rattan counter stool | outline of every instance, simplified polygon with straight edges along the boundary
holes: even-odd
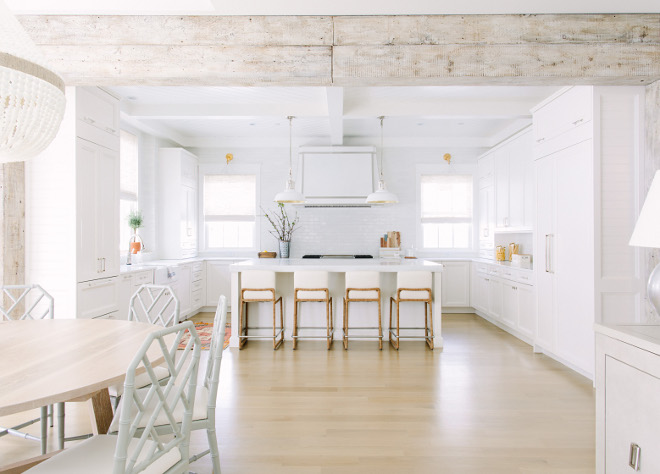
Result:
[[[403,336],[407,339],[425,339],[430,349],[434,349],[433,336],[432,291],[432,273],[423,271],[406,271],[397,273],[397,286],[396,297],[390,297],[390,315],[389,322],[390,342],[395,349],[399,350],[400,334],[400,330],[424,330],[424,336]],[[424,302],[425,314],[424,313],[425,323],[424,327],[400,327],[399,314],[400,304],[403,302]],[[396,306],[396,328],[392,328],[392,309],[394,303]]]
[[[275,272],[266,270],[249,270],[241,273],[241,283],[238,338],[239,336],[239,349],[243,349],[249,338],[260,339],[273,339],[273,349],[276,350],[283,343],[284,335],[283,310],[282,305],[282,297],[277,295],[275,288],[276,275]],[[272,326],[273,336],[257,335],[249,335],[248,330],[268,329],[270,327],[265,326],[261,327],[249,327],[248,320],[248,303],[260,303],[267,302],[272,303],[273,324]],[[276,306],[278,302],[280,309],[279,328],[276,322]]]
[[[354,302],[377,302],[378,306],[378,327],[354,327],[351,329],[362,330],[378,330],[378,336],[352,336],[351,339],[378,339],[379,347],[382,351],[382,339],[381,304],[380,273],[375,271],[350,271],[345,273],[346,292],[343,301],[344,305],[343,320],[343,339],[344,349],[348,349],[349,331],[349,303]]]
[[[327,271],[296,271],[294,274],[294,324],[292,337],[293,341],[293,349],[296,350],[298,339],[326,339],[327,343],[327,348],[330,349],[332,344],[334,329],[332,302],[332,298],[329,293],[329,275]],[[323,327],[298,327],[298,304],[304,302],[324,302],[326,306],[326,336],[302,336],[298,334],[298,329],[313,330],[323,329]]]

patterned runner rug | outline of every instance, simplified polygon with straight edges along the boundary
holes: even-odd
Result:
[[[198,322],[194,325],[202,343],[202,350],[208,350],[210,346],[213,328],[213,323]],[[225,330],[224,347],[225,349],[229,344],[229,340],[231,332],[231,328],[226,326]],[[186,333],[181,340],[179,345],[179,349],[184,349],[190,336]]]

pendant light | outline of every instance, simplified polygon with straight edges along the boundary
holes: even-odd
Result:
[[[383,142],[383,129],[384,115],[379,117],[380,122],[381,134],[380,159],[377,163],[379,176],[378,189],[374,192],[368,195],[366,199],[366,203],[371,204],[385,204],[398,203],[398,198],[394,193],[387,191],[383,175],[383,155],[384,151]]]
[[[282,204],[293,203],[304,203],[305,199],[301,192],[295,191],[295,182],[293,178],[292,167],[292,121],[294,117],[291,116],[287,117],[289,121],[290,134],[289,172],[289,175],[286,183],[285,190],[276,194],[274,201]]]
[[[56,135],[63,117],[65,106],[65,92],[63,80],[48,67],[41,54],[15,17],[11,13],[2,0],[0,0],[0,96],[3,106],[0,116],[0,162],[22,161],[37,154],[46,148]]]

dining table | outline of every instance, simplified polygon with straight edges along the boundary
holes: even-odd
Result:
[[[123,383],[128,365],[149,334],[163,328],[158,325],[122,320],[100,319],[44,319],[0,322],[0,341],[4,353],[0,360],[0,417],[61,402],[86,401],[91,405],[91,420],[93,434],[104,434],[108,431],[113,415],[108,389],[112,385]],[[147,354],[152,364],[160,364],[165,359],[159,347],[154,346]],[[59,447],[63,447],[63,439],[59,439]],[[136,373],[144,372],[145,368],[141,367]]]

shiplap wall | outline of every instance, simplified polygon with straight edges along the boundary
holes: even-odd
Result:
[[[380,236],[388,230],[397,230],[401,232],[404,248],[414,244],[416,235],[416,221],[415,214],[416,198],[415,185],[417,164],[437,164],[440,171],[448,166],[441,157],[445,152],[451,153],[456,164],[476,164],[477,157],[484,152],[484,148],[464,149],[444,149],[422,148],[406,149],[392,147],[385,150],[385,178],[389,189],[398,195],[399,204],[385,207],[363,208],[291,208],[291,212],[300,214],[300,226],[293,236],[291,247],[291,257],[299,257],[305,254],[353,254],[360,253],[377,255]],[[239,149],[190,149],[199,158],[201,163],[223,163],[226,152],[233,152],[235,164],[261,164],[261,207],[274,210],[273,196],[284,188],[288,166],[288,149],[243,148]],[[261,217],[260,250],[279,251],[277,240],[269,234],[269,224]]]

